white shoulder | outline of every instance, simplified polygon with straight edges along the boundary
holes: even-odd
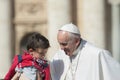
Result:
[[[86,42],[83,46],[83,47],[82,51],[87,54],[95,56],[100,56],[98,55],[103,54],[111,56],[111,53],[107,50],[97,47],[94,45],[88,42]]]

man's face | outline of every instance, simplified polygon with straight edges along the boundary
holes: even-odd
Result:
[[[59,31],[58,33],[57,40],[58,38],[58,42],[59,44],[61,49],[65,51],[64,52],[67,54],[65,55],[71,56],[77,47],[77,43],[75,39],[73,39],[75,38],[71,39],[68,32],[64,31]]]

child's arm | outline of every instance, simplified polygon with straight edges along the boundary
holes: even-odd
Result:
[[[37,74],[37,80],[42,80],[41,76],[40,75],[38,70],[36,74]]]
[[[21,75],[21,73],[20,72],[16,72],[16,73],[11,80],[19,80],[19,78]]]

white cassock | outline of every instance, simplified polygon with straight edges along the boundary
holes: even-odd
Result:
[[[50,63],[51,74],[52,80],[120,80],[120,64],[112,58],[110,53],[108,51],[98,48],[83,40],[82,40],[80,45],[76,51],[75,51],[73,56],[71,58],[65,54],[63,50],[61,50],[57,53],[55,55],[53,58]]]

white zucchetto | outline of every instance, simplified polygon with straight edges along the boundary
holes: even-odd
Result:
[[[59,30],[71,32],[71,33],[80,34],[80,32],[77,26],[71,23],[69,24],[63,25]]]

